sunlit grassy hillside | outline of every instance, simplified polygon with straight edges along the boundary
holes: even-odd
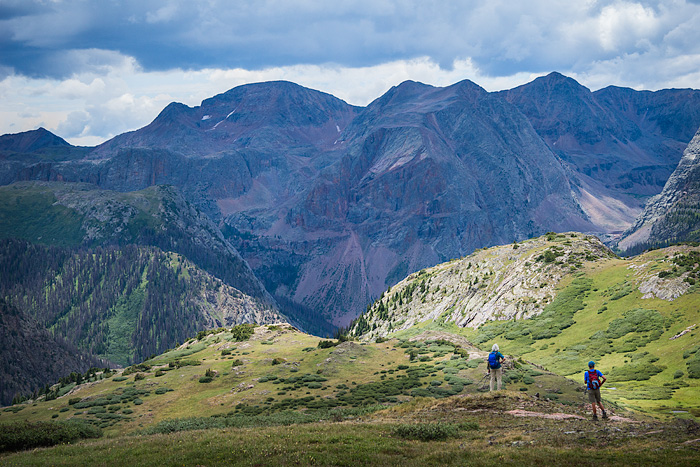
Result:
[[[603,390],[605,398],[635,409],[661,415],[700,416],[700,298],[698,279],[700,271],[700,247],[675,246],[624,259],[599,253],[598,245],[591,253],[579,234],[554,234],[520,244],[494,248],[414,274],[387,292],[355,325],[351,332],[357,333],[359,321],[364,320],[361,338],[365,340],[381,336],[406,338],[429,329],[446,330],[463,336],[483,351],[498,343],[504,353],[524,358],[580,383],[588,361],[593,359],[609,379]],[[518,283],[504,291],[503,283]],[[539,289],[552,290],[541,295]],[[484,319],[480,313],[491,313]]]

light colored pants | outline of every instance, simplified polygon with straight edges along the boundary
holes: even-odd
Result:
[[[503,367],[496,369],[490,369],[490,391],[494,391],[494,385],[497,381],[497,389],[501,391],[502,383],[502,371]]]

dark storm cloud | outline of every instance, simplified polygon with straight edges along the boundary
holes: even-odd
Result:
[[[659,46],[665,34],[672,31],[673,24],[651,24],[644,30],[646,20],[672,16],[679,6],[698,9],[683,2],[629,2],[616,1],[576,2],[548,0],[513,2],[509,0],[419,1],[358,0],[345,2],[260,0],[226,1],[82,1],[0,1],[0,68],[11,67],[16,73],[31,76],[64,77],[72,73],[111,65],[116,54],[135,58],[144,70],[188,69],[241,67],[250,69],[297,64],[334,63],[345,66],[369,66],[389,61],[426,56],[449,69],[455,59],[470,58],[485,72],[500,75],[526,70],[572,69],[576,63],[610,59],[620,54],[645,53],[651,47]],[[614,37],[617,29],[627,37]],[[684,11],[685,21],[693,19]],[[97,50],[113,52],[99,54]]]
[[[176,68],[229,67],[259,68],[267,66],[299,63],[334,62],[354,65],[377,62],[416,52],[396,50],[386,35],[391,33],[393,8],[374,16],[357,14],[347,8],[334,6],[331,2],[278,2],[274,1],[210,2],[157,2],[148,0],[121,2],[67,1],[63,2],[3,2],[0,8],[0,35],[1,65],[12,67],[21,75],[61,77],[85,63],[62,63],[66,51],[97,49],[113,51],[134,57],[146,71]],[[99,57],[93,57],[92,66],[99,65]],[[383,38],[385,46],[379,46],[378,40]]]

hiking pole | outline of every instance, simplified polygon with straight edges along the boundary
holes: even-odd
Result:
[[[477,384],[477,389],[490,375],[490,373],[488,371]]]

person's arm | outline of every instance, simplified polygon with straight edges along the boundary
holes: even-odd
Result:
[[[606,381],[606,379],[604,375],[600,372],[599,371],[599,375],[601,380],[600,385],[602,386]]]

